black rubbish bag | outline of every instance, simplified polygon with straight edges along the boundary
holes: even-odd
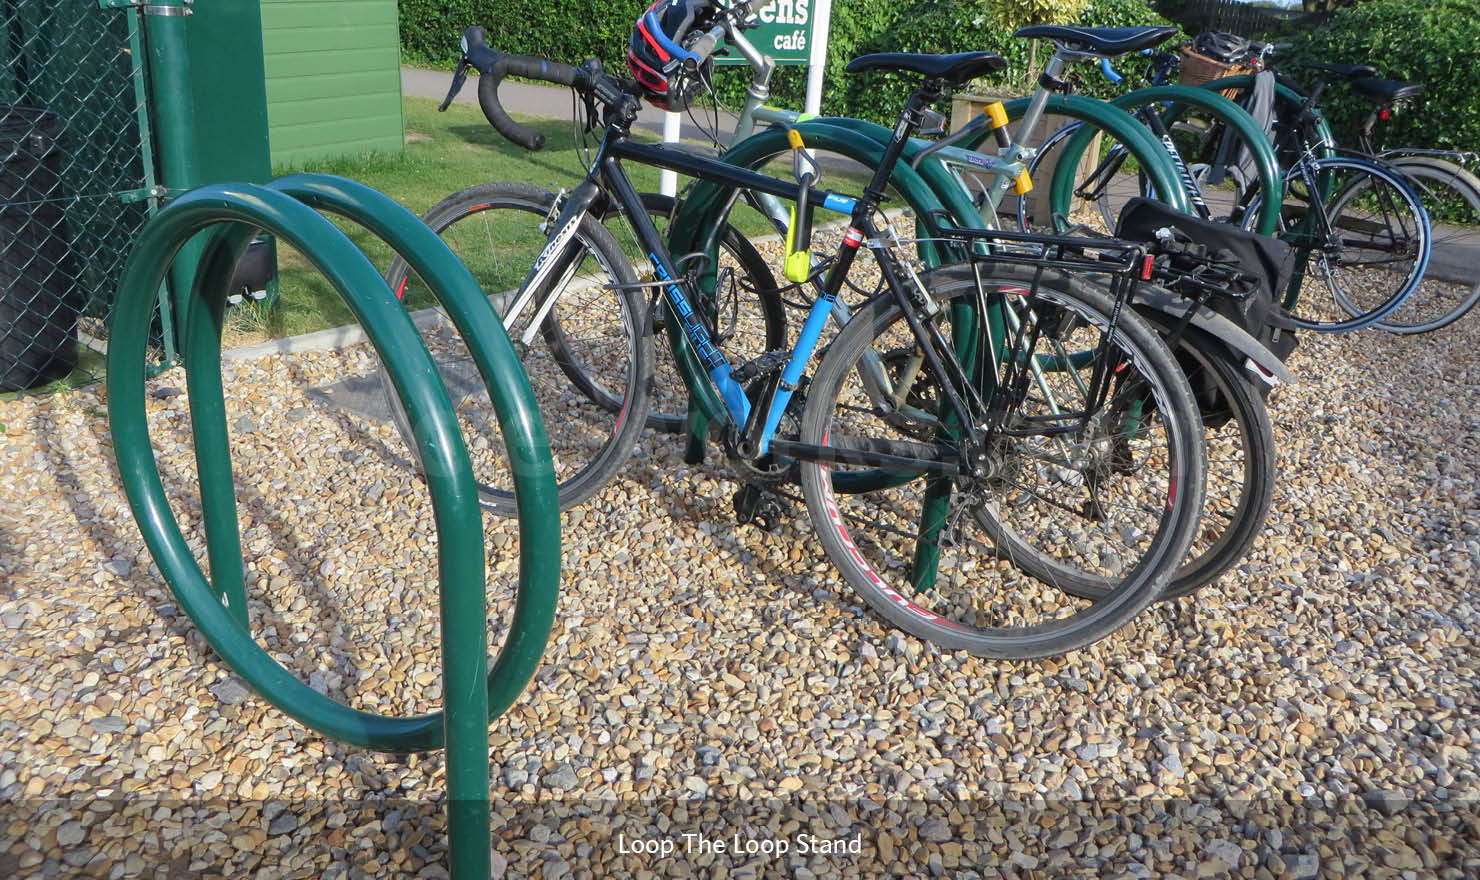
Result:
[[[61,161],[58,144],[61,125],[55,114],[42,108],[0,103],[0,215],[0,392],[33,388],[69,374],[76,367],[79,303],[70,262],[59,176]]]

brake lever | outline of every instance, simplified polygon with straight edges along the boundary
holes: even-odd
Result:
[[[464,55],[457,66],[447,95],[438,108],[438,112],[445,112],[458,94],[466,81],[469,64],[468,57]]]
[[[599,125],[599,119],[596,96],[593,91],[589,91],[582,93],[582,99],[584,103],[586,112],[584,130],[586,132],[593,132]]]

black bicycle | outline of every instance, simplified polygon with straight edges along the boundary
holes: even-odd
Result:
[[[713,395],[726,417],[712,427],[743,485],[736,502],[775,506],[797,480],[825,549],[846,580],[885,618],[921,638],[993,657],[1033,657],[1073,650],[1111,633],[1157,597],[1192,540],[1201,509],[1205,464],[1198,407],[1174,357],[1129,302],[1144,250],[1118,242],[1016,234],[1011,262],[992,255],[1004,233],[930,232],[953,240],[962,263],[923,273],[910,264],[915,242],[900,238],[876,213],[892,170],[927,106],[960,83],[1005,67],[993,53],[868,55],[849,64],[849,72],[886,71],[912,75],[921,83],[909,99],[879,166],[860,197],[824,189],[813,172],[788,181],[628,136],[638,104],[629,84],[606,75],[594,60],[576,68],[542,59],[506,56],[470,40],[464,52],[480,70],[479,101],[493,126],[515,143],[537,147],[538,134],[511,120],[498,102],[497,85],[508,73],[572,86],[604,130],[589,173],[568,195],[550,198],[545,244],[520,286],[493,299],[522,354],[545,411],[560,477],[562,506],[578,503],[608,483],[630,452],[650,399],[652,319],[658,301],[679,321],[695,358],[679,358],[690,392]],[[733,361],[715,338],[696,283],[708,256],[670,253],[621,164],[630,160],[793,201],[799,206],[791,233],[798,249],[810,242],[810,213],[824,209],[848,215],[850,225],[834,255],[816,260],[807,282],[819,292],[794,347]],[[833,302],[845,284],[876,292],[824,351],[814,374],[809,370]],[[632,228],[657,279],[642,283],[598,224],[616,206]],[[502,507],[510,501],[503,451],[491,446],[475,461],[487,500]],[[601,384],[602,396],[577,386],[577,373]],[[590,252],[602,255],[595,265],[574,265]],[[566,299],[576,285],[586,298]]]

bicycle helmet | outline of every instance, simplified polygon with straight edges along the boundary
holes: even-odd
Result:
[[[1196,52],[1207,57],[1227,63],[1235,63],[1246,59],[1250,52],[1250,40],[1228,32],[1208,31],[1199,34],[1194,38],[1193,47]]]
[[[655,106],[673,112],[685,110],[699,93],[713,61],[707,58],[696,70],[688,66],[698,58],[686,49],[714,22],[717,10],[711,0],[658,0],[636,20],[626,57],[627,66],[641,88],[644,97]]]

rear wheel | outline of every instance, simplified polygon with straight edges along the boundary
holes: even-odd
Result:
[[[809,513],[827,553],[847,582],[885,619],[920,638],[988,657],[1029,659],[1084,647],[1118,629],[1161,593],[1192,541],[1202,501],[1205,464],[1198,415],[1187,381],[1155,331],[1127,309],[1110,337],[1106,332],[1115,305],[1102,291],[1055,272],[1044,273],[1032,298],[1033,272],[993,266],[983,283],[987,302],[1002,302],[1037,346],[1006,361],[1043,367],[1020,384],[1005,417],[990,405],[970,415],[988,441],[983,449],[964,449],[957,415],[946,413],[940,378],[919,364],[921,349],[894,302],[878,297],[856,314],[832,345],[811,384],[801,430],[802,443],[961,462],[974,475],[927,477],[905,466],[802,463],[801,475]],[[987,341],[965,325],[979,310],[971,267],[950,267],[927,274],[925,282],[942,309],[934,320],[957,350],[974,346],[985,355]],[[884,394],[869,377],[865,354],[876,351],[898,387]],[[1107,370],[1108,394],[1101,402],[1090,398],[1097,364]],[[1085,585],[1110,581],[1112,588],[1088,599]]]
[[[1320,332],[1344,332],[1371,326],[1395,310],[1418,285],[1430,258],[1429,220],[1419,200],[1402,176],[1385,165],[1361,159],[1334,156],[1305,163],[1288,172],[1281,213],[1281,237],[1294,247],[1297,269],[1301,269],[1299,289],[1286,292],[1284,302],[1299,327]],[[1253,195],[1245,216],[1246,227],[1259,212],[1262,190]]]

